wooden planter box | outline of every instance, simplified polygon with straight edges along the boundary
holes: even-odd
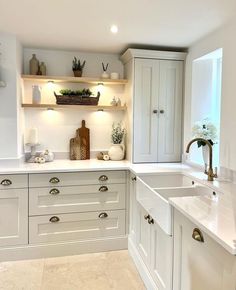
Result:
[[[54,91],[54,94],[56,98],[56,104],[61,105],[98,105],[99,100],[100,96],[100,92],[97,93],[97,97],[93,97],[86,95],[57,95]]]

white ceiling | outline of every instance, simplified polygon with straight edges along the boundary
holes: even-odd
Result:
[[[12,33],[17,35],[25,47],[38,47],[90,51],[110,52],[119,53],[128,46],[134,44],[159,46],[174,47],[188,47],[194,42],[217,28],[233,17],[236,10],[236,0],[230,0],[113,0],[0,0],[0,30]],[[117,24],[119,28],[118,34],[114,35],[110,33],[110,25]]]

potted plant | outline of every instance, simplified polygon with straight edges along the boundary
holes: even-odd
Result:
[[[193,127],[192,130],[192,131],[194,138],[202,138],[208,140],[212,146],[217,143],[217,129],[214,123],[213,123],[208,119],[210,118],[206,118],[201,121],[196,122]],[[209,149],[204,142],[200,141],[197,142],[199,148],[202,147],[202,152],[204,163],[208,165],[208,159],[209,153],[208,151]]]
[[[124,159],[125,151],[125,147],[123,143],[124,143],[125,130],[122,126],[121,123],[116,123],[118,124],[113,123],[112,127],[112,131],[111,136],[112,145],[108,152],[110,159],[115,161],[122,160]]]
[[[81,77],[82,75],[83,69],[85,65],[86,61],[82,61],[84,62],[82,63],[79,58],[78,60],[75,56],[72,62],[72,69],[74,73],[74,76],[77,77]]]

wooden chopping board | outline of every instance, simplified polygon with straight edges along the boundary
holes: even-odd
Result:
[[[90,133],[89,129],[85,127],[85,120],[82,120],[82,127],[76,130],[76,137],[71,139],[70,142],[70,159],[73,160],[83,160],[90,159]]]

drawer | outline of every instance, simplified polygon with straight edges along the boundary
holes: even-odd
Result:
[[[41,243],[56,242],[78,240],[88,240],[107,237],[121,236],[125,235],[125,210],[118,210],[116,211],[77,213],[41,216],[29,217],[29,242],[33,244]]]
[[[97,171],[95,172],[79,172],[67,173],[33,174],[29,174],[29,187],[45,187],[63,186],[86,185],[99,184],[122,183],[126,182],[126,171]]]
[[[5,189],[23,188],[27,188],[28,186],[28,175],[26,174],[18,174],[20,175],[14,174],[16,175],[0,175],[0,190]]]
[[[80,186],[45,188],[30,188],[29,193],[29,211],[30,215],[38,215],[49,214],[62,213],[105,210],[123,209],[125,208],[126,184],[109,184],[107,185],[100,185]]]

